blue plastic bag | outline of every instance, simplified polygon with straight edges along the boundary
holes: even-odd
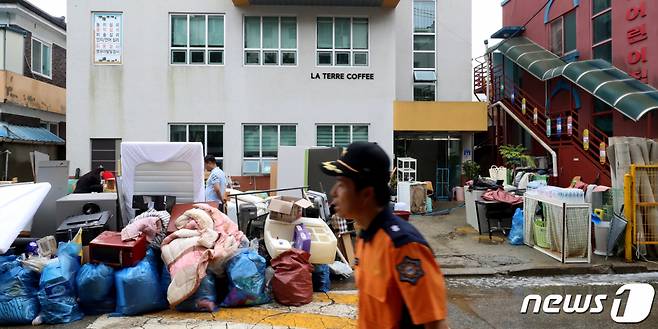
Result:
[[[165,298],[166,300],[168,288],[171,283],[171,278],[170,274],[166,265],[162,267],[162,270],[160,280],[160,287],[162,294]]]
[[[314,270],[312,274],[313,290],[315,292],[330,292],[331,288],[330,269],[328,265],[324,264],[314,265]]]
[[[99,315],[114,312],[115,308],[114,273],[114,269],[104,264],[86,264],[81,267],[78,273],[76,280],[76,284],[80,306],[84,313],[88,315]]]
[[[57,256],[55,261],[45,266],[42,272],[39,285],[39,300],[41,307],[41,316],[44,323],[53,324],[68,323],[81,320],[84,316],[76,300],[76,275],[80,267],[80,261],[79,254],[82,247],[78,244],[70,242],[68,243],[60,243],[58,247]]]
[[[214,312],[219,309],[218,305],[215,278],[211,273],[208,273],[201,282],[195,294],[176,306],[176,310],[180,312]]]
[[[0,324],[4,325],[15,324],[30,324],[33,319],[37,317],[40,309],[38,297],[39,275],[38,273],[22,267],[20,263],[15,256],[0,256]]]
[[[225,307],[248,306],[258,305],[268,303],[272,300],[265,290],[265,275],[266,263],[264,258],[258,255],[256,251],[249,249],[243,249],[227,262],[227,275],[229,282],[229,291],[221,306]]]
[[[133,267],[125,268],[115,273],[115,283],[117,295],[116,308],[116,313],[113,315],[136,315],[166,309],[167,307],[167,302],[161,290],[160,278],[158,274],[158,260],[153,251],[149,249],[146,254],[145,258]]]
[[[522,245],[524,238],[524,214],[522,209],[517,208],[512,218],[512,227],[509,233],[508,238],[508,242],[512,245]]]

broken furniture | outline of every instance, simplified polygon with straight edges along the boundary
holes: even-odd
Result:
[[[130,267],[135,265],[144,258],[148,244],[144,235],[139,236],[136,240],[122,241],[121,232],[113,232],[107,231],[102,233],[89,243],[90,262],[95,263],[103,263],[109,266],[118,267]]]
[[[122,229],[123,225],[119,217],[117,197],[117,193],[79,193],[77,194],[70,194],[56,200],[56,208],[57,212],[56,219],[57,229],[68,217],[86,214],[88,215],[97,211],[91,210],[95,207],[98,212],[107,211],[110,215],[112,219],[108,222],[109,230],[118,231]]]

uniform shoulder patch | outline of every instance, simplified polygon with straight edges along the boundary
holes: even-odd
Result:
[[[396,268],[399,274],[401,282],[407,282],[414,286],[424,275],[421,265],[421,261],[419,259],[415,259],[405,256],[403,260],[396,266]]]

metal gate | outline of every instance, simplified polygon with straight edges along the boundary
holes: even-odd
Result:
[[[625,176],[624,186],[625,210],[625,215],[629,222],[626,232],[626,246],[625,255],[626,261],[632,261],[632,246],[635,246],[639,253],[642,246],[653,245],[658,245],[658,165],[631,165],[630,169],[630,173]]]

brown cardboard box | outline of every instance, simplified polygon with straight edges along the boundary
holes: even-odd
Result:
[[[292,222],[298,219],[302,216],[302,210],[309,207],[313,205],[310,201],[302,198],[290,197],[286,196],[282,196],[277,198],[271,199],[268,209],[270,212],[270,219],[288,222]]]

